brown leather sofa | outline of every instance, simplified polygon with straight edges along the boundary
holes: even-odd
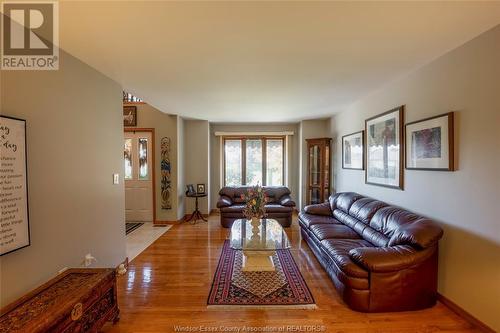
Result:
[[[364,197],[356,193],[346,192],[330,196],[329,201],[321,204],[307,206],[299,215],[299,222],[302,236],[328,274],[347,305],[354,310],[365,312],[404,311],[426,308],[435,305],[437,290],[438,254],[438,242],[443,234],[442,229],[434,222],[424,217],[370,198]]]
[[[289,227],[292,222],[292,216],[293,210],[296,205],[294,201],[291,198],[289,188],[282,186],[264,186],[263,188],[269,200],[265,207],[266,207],[266,211],[267,217],[277,220],[283,227]],[[219,192],[220,197],[217,203],[217,207],[220,211],[221,225],[226,228],[229,228],[236,219],[244,218],[243,211],[246,202],[241,198],[241,194],[245,194],[250,187],[248,186],[242,186],[240,187],[223,187]]]

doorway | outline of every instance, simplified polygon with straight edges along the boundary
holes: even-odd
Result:
[[[155,149],[154,144],[154,129],[125,129],[124,136],[124,162],[125,170],[124,174],[125,192],[125,219],[127,223],[142,222],[150,222],[154,223],[156,218],[155,209],[155,177],[154,154]]]

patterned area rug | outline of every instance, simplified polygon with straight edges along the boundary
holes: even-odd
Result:
[[[239,251],[231,249],[227,240],[224,243],[220,260],[216,271],[207,303],[209,307],[236,308],[240,306],[248,307],[253,306],[261,308],[278,307],[289,308],[315,308],[315,301],[294,260],[289,250],[278,250],[273,258],[276,270],[272,272],[242,272],[243,253]]]

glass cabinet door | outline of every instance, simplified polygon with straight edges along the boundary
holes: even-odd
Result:
[[[328,197],[330,193],[330,185],[331,181],[330,168],[330,138],[325,138],[323,139],[307,139],[308,151],[308,155],[307,198],[307,204],[316,204],[324,202]]]
[[[309,148],[309,156],[310,164],[309,162],[310,167],[309,169],[310,185],[313,186],[320,186],[320,176],[321,174],[320,169],[321,161],[320,148],[318,145],[314,145]]]
[[[323,184],[324,194],[323,192],[324,201],[325,199],[326,201],[330,194],[330,147],[329,145],[325,145],[324,162],[324,168],[323,172],[324,176]]]
[[[309,148],[309,196],[311,204],[321,203],[321,189],[322,185],[321,174],[321,162],[322,158],[321,153],[321,149],[320,145],[316,144],[312,144]]]

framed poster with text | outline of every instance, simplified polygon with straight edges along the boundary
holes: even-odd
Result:
[[[0,118],[0,207],[1,211],[0,216],[0,256],[1,256],[30,245],[29,215],[28,204],[27,171],[26,128],[26,121],[21,119],[14,118],[2,115]]]

